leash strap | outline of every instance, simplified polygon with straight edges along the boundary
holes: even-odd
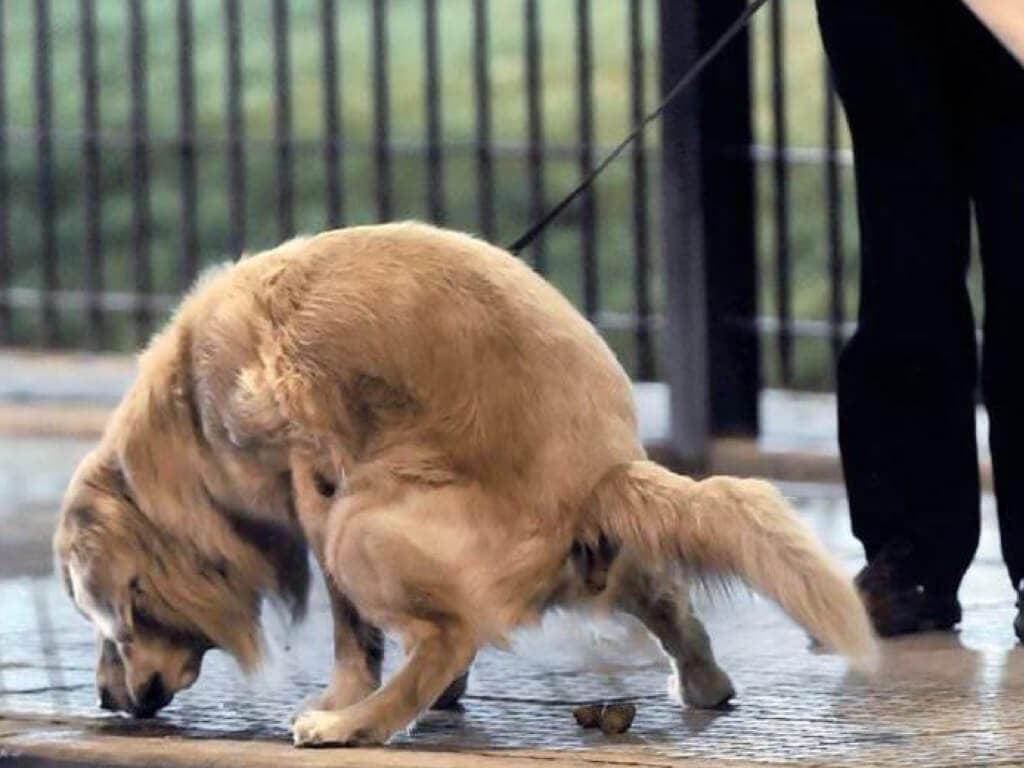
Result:
[[[695,82],[702,72],[749,22],[754,15],[771,0],[753,0],[744,11],[716,41],[677,81],[657,106],[595,167],[586,176],[574,189],[537,221],[519,238],[506,249],[514,254],[518,254],[528,245],[588,187],[621,153],[630,144],[636,139],[647,126],[661,115],[670,103]]]

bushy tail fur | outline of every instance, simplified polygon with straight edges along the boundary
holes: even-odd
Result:
[[[649,461],[636,461],[609,471],[594,490],[588,518],[593,535],[603,533],[645,558],[659,563],[678,562],[705,575],[737,576],[762,594],[773,599],[815,638],[864,667],[873,667],[877,651],[875,636],[864,607],[851,582],[773,486],[765,481],[716,476],[699,482],[671,472]]]

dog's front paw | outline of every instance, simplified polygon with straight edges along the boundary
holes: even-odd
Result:
[[[306,712],[319,711],[335,711],[344,709],[360,702],[373,693],[374,689],[367,686],[357,685],[341,685],[333,684],[321,693],[313,696],[296,709],[290,718],[290,722],[294,724],[300,716]]]
[[[386,742],[387,735],[383,730],[360,723],[358,718],[345,711],[338,712],[319,710],[309,710],[298,716],[293,724],[293,742],[296,747],[357,746],[377,745]]]

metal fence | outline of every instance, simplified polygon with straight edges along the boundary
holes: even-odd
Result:
[[[0,0],[0,345],[124,349],[142,343],[206,263],[319,228],[412,216],[466,229],[500,242],[510,241],[593,165],[607,145],[641,115],[656,95],[744,6],[743,0],[354,0],[177,0],[173,4],[140,0]],[[756,431],[759,386],[829,387],[832,361],[846,332],[850,238],[849,155],[840,146],[842,125],[806,0],[776,1],[663,121],[523,255],[572,298],[605,334],[636,379],[667,379],[684,406],[705,422],[684,427],[694,434]],[[805,105],[820,101],[810,129]],[[786,67],[798,50],[798,78]],[[794,102],[801,135],[793,144]]]

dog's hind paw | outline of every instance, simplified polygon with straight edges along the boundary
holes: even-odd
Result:
[[[687,668],[682,680],[682,698],[687,705],[698,708],[709,709],[721,707],[728,703],[735,695],[735,690],[731,681],[727,674],[715,664],[706,664]]]
[[[383,744],[388,736],[378,729],[360,724],[355,717],[344,711],[309,710],[299,715],[293,724],[293,742],[296,747],[361,746]]]
[[[466,691],[468,686],[468,679],[469,673],[466,672],[454,680],[448,687],[444,693],[432,704],[431,709],[436,710],[447,710],[458,709],[460,706],[459,701]]]

